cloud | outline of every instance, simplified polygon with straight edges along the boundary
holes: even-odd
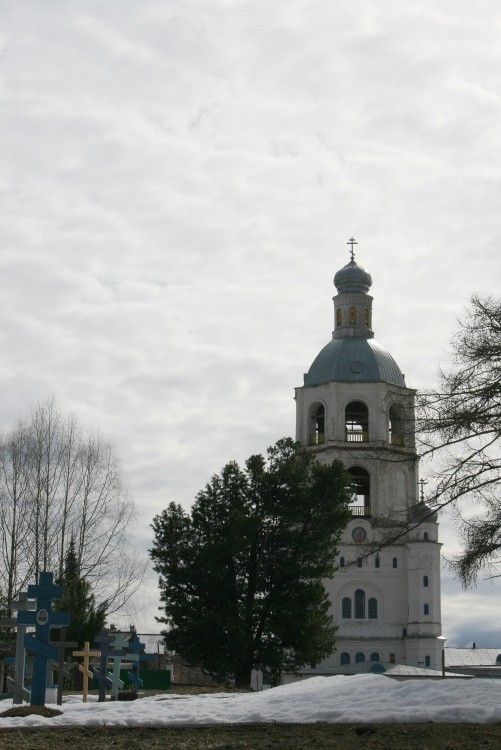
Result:
[[[118,448],[125,476],[141,509],[137,539],[145,547],[152,516],[173,498],[188,507],[199,488],[230,459],[242,460],[294,430],[293,390],[332,332],[333,273],[348,260],[346,238],[358,238],[357,260],[373,274],[375,338],[392,353],[413,387],[432,382],[457,320],[472,291],[489,294],[500,271],[499,158],[499,53],[492,11],[460,3],[450,9],[428,2],[401,6],[387,0],[377,5],[294,2],[134,2],[43,5],[35,1],[10,5],[3,16],[1,61],[0,276],[3,290],[0,323],[1,423],[5,427],[50,393],[90,429],[100,428]],[[457,624],[470,621],[472,606],[452,608]]]

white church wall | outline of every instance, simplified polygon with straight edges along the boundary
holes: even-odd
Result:
[[[353,259],[334,276],[336,287],[333,342],[322,350],[305,377],[305,385],[296,389],[296,439],[313,451],[320,462],[325,464],[339,458],[352,473],[357,490],[352,508],[353,517],[342,534],[339,545],[339,568],[333,578],[325,582],[334,622],[338,625],[336,650],[318,669],[341,669],[341,654],[349,654],[350,666],[363,658],[363,664],[378,655],[380,661],[441,669],[442,644],[440,617],[440,548],[437,525],[433,518],[418,525],[398,543],[382,548],[376,556],[368,545],[382,540],[393,523],[406,521],[419,503],[417,458],[415,454],[414,413],[415,391],[406,387],[404,379],[390,354],[372,341],[372,297],[367,293],[372,279]],[[351,610],[343,606],[343,600],[351,602]],[[361,617],[362,591],[365,610]],[[359,606],[355,612],[355,597]]]

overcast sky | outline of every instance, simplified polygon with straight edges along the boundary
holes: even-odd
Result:
[[[0,281],[0,424],[4,429],[36,403],[53,394],[64,412],[73,412],[88,430],[99,429],[115,444],[138,509],[137,545],[145,550],[151,543],[150,520],[173,499],[188,508],[198,490],[232,458],[241,461],[295,430],[294,390],[333,330],[333,273],[349,261],[347,239],[357,238],[357,261],[373,275],[375,339],[392,353],[412,388],[432,384],[439,364],[446,362],[449,339],[472,293],[498,294],[501,271],[501,8],[496,0],[379,0],[106,0],[0,0]],[[499,586],[486,585],[465,594],[444,572],[443,623],[450,645],[498,645]],[[141,631],[156,631],[157,592],[154,575],[133,619]],[[454,536],[444,528],[445,556],[453,550]]]

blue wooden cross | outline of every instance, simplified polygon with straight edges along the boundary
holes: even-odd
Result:
[[[121,656],[125,653],[123,649],[114,649],[111,645],[113,637],[103,630],[100,635],[95,638],[96,642],[100,645],[101,656],[100,654],[99,670],[93,669],[93,676],[97,679],[99,684],[98,691],[98,701],[102,702],[106,700],[106,687],[113,687],[113,680],[108,677],[107,672],[107,663],[109,657]]]
[[[128,672],[128,678],[134,689],[137,693],[137,689],[143,687],[143,681],[139,676],[139,670],[140,662],[147,662],[155,660],[155,654],[148,654],[144,653],[145,644],[141,642],[136,633],[129,643],[129,648],[136,657],[137,661],[132,667],[132,672]]]
[[[119,689],[123,688],[124,684],[120,677],[120,670],[123,658],[129,659],[129,656],[125,656],[128,642],[122,633],[116,633],[113,635],[110,634],[111,640],[111,644],[115,652],[120,651],[122,652],[112,657],[113,665],[113,669],[112,673],[107,673],[112,682],[111,691],[111,699],[116,701]]]
[[[47,677],[47,660],[58,661],[58,650],[49,643],[51,627],[64,627],[70,625],[70,614],[52,611],[52,599],[62,599],[64,588],[53,584],[53,572],[40,572],[38,585],[28,585],[28,598],[37,600],[36,611],[18,611],[17,618],[17,624],[36,626],[35,634],[25,634],[24,643],[26,650],[34,652],[34,661],[30,705],[35,706],[43,706],[45,702],[45,692]]]

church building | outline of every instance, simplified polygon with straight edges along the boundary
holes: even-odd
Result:
[[[354,671],[384,671],[394,664],[441,670],[444,640],[441,636],[440,553],[437,519],[420,497],[417,454],[415,448],[414,407],[415,391],[407,387],[404,376],[391,354],[374,340],[372,318],[371,275],[356,263],[353,250],[354,240],[350,240],[351,260],[334,275],[334,328],[332,338],[315,358],[304,378],[304,384],[296,389],[296,440],[313,452],[321,463],[342,460],[352,477],[355,489],[349,522],[339,544],[338,569],[333,578],[325,583],[331,602],[333,619],[337,626],[336,651],[322,663],[305,671],[303,675],[346,673]],[[390,532],[408,523],[407,531],[391,545],[374,552],[374,546]]]

